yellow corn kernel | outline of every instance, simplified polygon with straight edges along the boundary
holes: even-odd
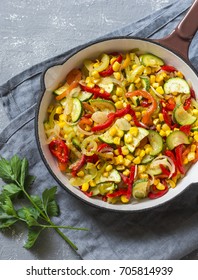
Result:
[[[88,191],[89,187],[89,183],[83,183],[81,189],[81,190],[85,192]]]
[[[124,164],[124,159],[122,155],[118,155],[120,156],[117,156],[117,161],[116,159],[117,164]]]
[[[135,156],[139,156],[141,151],[140,147],[139,149],[138,147],[135,151]]]
[[[157,124],[156,126],[156,130],[159,132],[161,129],[161,124]]]
[[[155,75],[150,75],[150,82],[151,84],[155,83],[155,78],[156,80]]]
[[[130,167],[128,166],[132,163],[131,162],[129,159],[125,158],[124,159],[124,166],[126,167]]]
[[[117,165],[116,169],[119,171],[123,171],[125,168],[125,166],[121,164]]]
[[[53,111],[54,107],[53,105],[50,105],[47,110],[48,113],[51,113]]]
[[[153,124],[155,125],[159,124],[159,120],[160,122],[159,118],[157,118],[153,120]]]
[[[183,74],[179,71],[176,73],[176,77],[177,76],[181,78],[183,78]]]
[[[168,137],[172,131],[171,130],[167,130],[166,132],[165,130],[166,137]]]
[[[134,164],[140,164],[141,160],[140,156],[137,156],[133,161]]]
[[[161,113],[159,113],[159,118],[160,122],[163,122],[164,120],[163,114]]]
[[[197,145],[193,144],[191,146],[191,152],[195,152],[196,150],[196,146]]]
[[[175,188],[176,184],[174,181],[169,179],[168,181],[167,179],[167,182],[171,188]]]
[[[194,137],[194,139],[197,143],[198,141],[198,134],[195,134]]]
[[[116,95],[119,97],[123,96],[124,92],[122,88],[121,87],[117,87],[116,90]]]
[[[163,95],[164,93],[164,88],[163,90],[162,86],[160,86],[156,88],[156,90],[158,93]]]
[[[164,124],[163,124],[161,128],[163,128],[161,129],[165,131],[170,130],[170,128],[166,123]]]
[[[137,171],[138,169],[138,173],[144,173],[146,170],[146,166],[144,165],[139,165]]]
[[[93,78],[92,80],[92,77],[87,77],[85,80],[85,81],[87,84],[92,82]]]
[[[125,169],[122,173],[123,175],[128,176],[130,174],[130,170],[129,169]]]
[[[144,74],[148,74],[147,75],[151,74],[151,67],[145,67],[144,72]]]
[[[141,150],[139,155],[142,159],[144,157],[146,153],[145,150]]]
[[[166,136],[166,132],[164,130],[160,130],[159,133],[162,137]]]
[[[198,117],[198,109],[193,109],[192,112],[194,116]]]
[[[120,72],[114,72],[113,74],[115,78],[115,79],[120,80],[121,79],[121,75]]]
[[[59,117],[60,122],[61,121],[65,121],[65,115],[64,114],[60,114]]]
[[[159,87],[159,83],[156,82],[151,85],[155,88]]]
[[[65,122],[63,121],[59,121],[61,122],[58,122],[59,127],[62,128],[65,126]]]
[[[116,102],[119,100],[117,95],[113,94],[115,95],[112,95],[112,99],[115,103]]]
[[[82,170],[78,172],[77,175],[79,177],[84,177],[85,173],[84,175],[84,170],[83,172]]]
[[[125,132],[119,129],[117,131],[117,136],[121,138],[123,137],[124,133]]]
[[[123,155],[128,155],[129,154],[129,150],[128,150],[127,146],[123,146],[121,149]]]
[[[107,165],[105,169],[107,172],[111,171],[113,168],[113,166],[111,165]]]
[[[138,135],[139,131],[137,127],[131,127],[129,131],[132,136],[136,137]]]
[[[135,84],[136,88],[138,88],[138,89],[142,87],[142,85],[141,81]]]
[[[120,141],[121,141],[120,137],[114,137],[113,142],[115,145],[120,145]]]
[[[161,183],[158,183],[156,186],[157,189],[160,190],[165,190],[165,186]]]
[[[132,143],[133,139],[132,135],[131,135],[127,133],[127,135],[126,133],[124,139],[127,144],[128,144]]]
[[[140,173],[142,174],[139,174],[139,178],[142,179],[148,179],[148,174],[144,173]]]
[[[91,74],[91,76],[95,78],[96,79],[100,79],[100,73],[99,75],[98,71],[94,70]]]
[[[154,184],[155,186],[160,183],[160,180],[159,179],[155,179],[154,182]]]
[[[124,117],[126,120],[130,122],[132,120],[132,116],[130,114],[126,114]]]
[[[127,154],[129,155],[126,155],[126,158],[130,160],[131,162],[134,158],[135,157],[131,154]]]
[[[187,157],[188,161],[191,161],[195,159],[195,152],[191,152],[189,153],[188,153]]]
[[[141,113],[139,112],[135,112],[135,114],[137,118],[141,117]]]
[[[149,153],[153,150],[152,149],[151,145],[147,144],[148,145],[145,145],[144,149],[146,154],[151,154]]]
[[[133,70],[137,68],[138,65],[136,64],[135,63],[132,67]]]
[[[135,85],[136,84],[140,82],[141,82],[141,80],[138,76],[134,81]]]
[[[117,155],[121,154],[120,153],[120,152],[117,148],[115,151],[114,149],[114,154]]]
[[[92,88],[96,85],[94,83],[90,82],[86,84],[88,85],[87,86],[91,88]]]
[[[107,178],[109,176],[109,172],[105,172],[104,171],[103,176]]]
[[[183,163],[184,165],[188,164],[188,161],[189,163],[187,156],[185,159],[184,157]]]
[[[119,71],[121,64],[117,61],[115,61],[112,66],[114,72],[115,70],[115,72]]]
[[[156,76],[156,82],[161,83],[159,82],[163,81],[164,78],[163,75],[160,74]]]
[[[129,201],[129,200],[126,195],[122,195],[121,198],[121,202],[124,203],[128,203]]]
[[[114,63],[117,58],[116,57],[112,57],[110,61],[111,66],[113,63]]]
[[[123,102],[121,101],[117,101],[115,104],[116,108],[118,109],[122,109],[123,107]]]
[[[110,136],[114,137],[117,133],[117,128],[114,126],[110,128],[109,132]]]
[[[64,109],[60,106],[59,105],[56,109],[56,114],[61,114],[63,110]]]
[[[96,185],[95,181],[93,180],[92,179],[89,183],[90,187],[95,187]]]

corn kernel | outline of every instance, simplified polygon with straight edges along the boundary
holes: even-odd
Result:
[[[139,165],[138,168],[138,173],[143,173],[147,170],[146,169],[145,165]]]
[[[61,121],[65,121],[65,115],[64,114],[60,114],[59,117],[60,122]]]
[[[117,155],[121,154],[120,153],[119,149],[115,149],[117,150],[114,150],[114,154]]]
[[[112,100],[115,102],[119,101],[118,100],[118,96],[114,94],[113,96],[112,94]]]
[[[117,164],[124,164],[124,159],[122,155],[118,155],[120,156],[117,156]]]
[[[113,74],[115,78],[115,79],[120,80],[121,79],[121,75],[120,72],[114,72]]]
[[[163,95],[164,93],[164,88],[163,90],[162,86],[160,86],[156,88],[156,90],[158,93]]]
[[[198,117],[198,109],[193,109],[192,112],[194,116]]]
[[[137,118],[141,117],[141,113],[139,112],[135,112],[135,114]]]
[[[166,137],[168,137],[171,133],[172,131],[171,130],[167,130],[166,132],[165,130]]]
[[[191,152],[195,152],[196,150],[196,146],[197,145],[193,144],[191,146]]]
[[[189,163],[187,156],[185,159],[184,157],[183,163],[184,165],[188,164],[188,161]]]
[[[123,146],[121,149],[123,155],[128,155],[129,154],[129,150],[128,150],[127,146]]]
[[[176,73],[176,77],[177,76],[181,78],[183,78],[183,74],[179,71]]]
[[[83,172],[82,170],[78,172],[77,175],[79,177],[84,177],[85,173],[84,175],[84,170]]]
[[[141,160],[140,156],[137,156],[133,161],[134,164],[140,164]]]
[[[88,191],[89,187],[89,183],[83,183],[81,189],[81,190],[85,192]]]
[[[122,173],[123,175],[128,176],[129,176],[130,172],[130,170],[129,169],[125,169]]]
[[[92,179],[89,183],[90,187],[95,187],[96,185],[95,181],[93,180]]]
[[[138,135],[139,131],[137,127],[131,127],[129,131],[132,136],[136,137]]]
[[[56,114],[61,114],[63,110],[64,109],[60,106],[59,105],[56,109]]]
[[[129,159],[125,158],[124,159],[124,166],[126,167],[130,167],[128,166],[132,163],[131,162]]]
[[[187,157],[188,161],[191,161],[195,159],[195,152],[191,152],[189,153],[188,153]]]
[[[141,80],[138,76],[134,81],[135,85],[136,84],[140,82],[141,82]]]
[[[131,135],[127,133],[126,135],[125,133],[124,139],[127,144],[128,144],[132,143],[133,139],[132,135]]]
[[[120,137],[116,137],[113,139],[113,143],[116,145],[120,145],[120,141],[121,141]]]
[[[135,157],[131,154],[127,154],[129,155],[126,155],[126,158],[130,160],[131,162],[134,158]]]
[[[123,107],[123,102],[121,101],[117,101],[115,104],[116,108],[118,109],[122,109]]]
[[[160,183],[160,180],[158,179],[154,179],[154,184],[155,186]]]
[[[154,83],[156,78],[155,75],[150,75],[150,83],[153,84]]]
[[[87,86],[91,88],[92,88],[96,85],[94,83],[90,82],[86,84],[88,85]]]
[[[133,70],[137,68],[138,65],[136,64],[135,63],[132,67]]]
[[[124,117],[126,120],[130,122],[132,120],[132,116],[130,114],[126,114]]]
[[[122,203],[128,203],[129,201],[129,200],[126,195],[122,195],[121,198]]]
[[[61,122],[58,122],[59,127],[62,128],[65,126],[65,122],[63,121],[59,121]]]
[[[135,84],[136,88],[138,88],[138,89],[142,87],[142,85],[141,81]]]
[[[110,128],[109,132],[110,136],[114,137],[117,133],[117,128],[114,126]]]
[[[169,179],[168,181],[167,179],[167,182],[171,188],[175,188],[176,184],[174,181]]]
[[[116,57],[112,57],[110,61],[111,66],[113,63],[114,63],[117,58]]]
[[[156,82],[161,83],[159,82],[163,81],[164,78],[163,75],[160,74],[156,76]]]
[[[163,124],[161,128],[163,128],[161,129],[165,131],[170,130],[170,128],[166,123],[164,124]]]
[[[94,70],[91,74],[95,79],[100,79],[100,73],[99,75],[98,71]]]
[[[195,134],[194,137],[194,139],[197,143],[198,141],[198,134]]]
[[[159,133],[162,137],[166,136],[166,132],[164,130],[160,130]]]
[[[144,72],[144,73],[148,75],[151,74],[151,68],[149,67],[145,67]]]
[[[161,113],[159,113],[159,118],[160,122],[163,122],[164,120],[163,114]]]
[[[140,173],[142,174],[139,174],[139,178],[142,179],[148,179],[148,174],[144,173]]]
[[[156,82],[151,85],[155,88],[159,87],[159,83]]]
[[[159,132],[161,129],[161,124],[157,124],[156,126],[156,130]]]
[[[121,87],[117,87],[116,90],[116,95],[119,97],[123,96],[124,92],[122,88]]]
[[[159,118],[157,118],[153,120],[153,124],[155,125],[159,124],[159,120],[160,122]]]
[[[165,190],[165,186],[161,183],[158,183],[156,186],[157,189],[160,190]]]
[[[141,150],[140,154],[139,155],[142,159],[144,157],[146,153],[145,150]]]
[[[92,82],[92,77],[87,77],[85,80],[85,81],[87,84]]]
[[[121,138],[123,137],[124,133],[125,132],[119,129],[117,131],[117,136]]]
[[[107,178],[109,176],[109,172],[105,172],[104,171],[103,176]]]
[[[107,165],[105,169],[107,172],[111,171],[113,168],[113,166],[111,165]]]
[[[117,61],[115,61],[112,66],[114,72],[115,70],[115,72],[119,71],[121,64]]]
[[[122,164],[118,164],[116,168],[118,171],[122,171],[125,170],[125,166]]]
[[[135,151],[135,156],[139,156],[141,151],[140,147],[139,149],[138,147]]]

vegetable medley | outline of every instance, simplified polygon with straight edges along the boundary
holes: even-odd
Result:
[[[179,179],[183,177],[191,166],[198,160],[198,105],[193,87],[180,71],[173,66],[168,64],[161,58],[149,53],[142,53],[137,49],[124,53],[104,53],[94,59],[88,59],[84,61],[83,66],[79,69],[73,69],[66,77],[65,81],[53,92],[54,100],[48,109],[48,117],[44,124],[45,130],[50,151],[54,156],[60,169],[69,179],[71,185],[78,188],[87,196],[100,198],[109,203],[130,203],[134,200],[140,200],[144,198],[154,199],[165,195],[170,188],[175,188]]]

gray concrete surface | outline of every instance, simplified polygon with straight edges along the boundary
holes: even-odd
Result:
[[[144,17],[149,14],[174,1],[175,0],[76,0],[0,0],[0,36],[1,40],[0,47],[0,65],[1,69],[0,80],[0,85],[15,75],[35,64],[66,51],[71,48],[114,30]],[[24,235],[20,227],[12,231],[10,236],[0,233],[0,248],[3,243],[4,252],[1,249],[0,259],[78,259],[77,255],[73,253],[70,249],[64,250],[63,247],[52,233],[45,239],[38,241],[44,243],[45,252],[39,252],[39,243],[33,251],[27,251],[22,248]],[[5,115],[0,102],[0,131],[9,123]],[[198,259],[196,251],[185,258]],[[48,245],[47,240],[50,241],[51,250],[48,252]]]

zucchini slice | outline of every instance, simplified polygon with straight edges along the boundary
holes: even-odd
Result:
[[[147,179],[139,179],[141,180],[137,180],[133,185],[133,188],[132,193],[134,198],[137,199],[142,199],[147,197],[149,190],[149,183]]]
[[[71,115],[71,119],[73,123],[74,121],[74,123],[78,121],[80,118],[82,114],[83,110],[82,104],[80,100],[77,98],[72,98],[73,104]]]
[[[150,163],[154,158],[155,157],[148,154],[146,154],[142,159],[141,164],[144,164],[142,165]]]
[[[111,93],[112,92],[114,88],[114,84],[112,83],[105,84],[103,83],[99,83],[98,86],[106,91],[106,92]]]
[[[163,140],[160,134],[157,132],[153,130],[149,130],[148,138],[151,146],[152,146],[152,151],[150,153],[151,156],[154,156],[158,154],[162,151],[163,147]]]
[[[78,95],[77,98],[82,102],[88,101],[90,99],[92,99],[90,98],[94,95],[93,94],[85,91],[81,91]]]
[[[181,104],[175,108],[173,112],[174,119],[178,124],[183,125],[190,125],[194,123],[197,119],[196,117],[190,114],[184,109],[182,104]]]
[[[143,88],[144,89],[147,91],[149,90],[150,86],[150,82],[148,78],[144,77],[143,78],[142,76],[141,81]]]
[[[164,85],[164,90],[165,94],[169,94],[175,92],[181,93],[190,94],[190,88],[187,82],[183,79],[178,77],[173,77],[175,78],[170,78]]]
[[[110,134],[108,129],[106,132],[98,137],[99,140],[105,143],[110,144],[114,144],[114,139]]]
[[[146,53],[148,54],[144,54],[140,56],[140,62],[145,66],[152,66],[150,67],[160,66],[164,65],[164,61],[160,58],[159,57],[154,55],[150,53]]]
[[[190,144],[190,142],[186,134],[182,131],[181,131],[177,130],[179,131],[174,131],[170,134],[169,135],[166,140],[166,143],[169,149],[171,150],[173,149],[177,146],[181,144]]]
[[[98,111],[102,111],[115,112],[116,110],[116,108],[113,102],[109,100],[106,100],[98,98],[96,99],[94,99],[90,100],[90,103],[93,108],[97,111],[100,110]]]
[[[68,89],[68,85],[64,85],[55,90],[52,92],[56,95],[60,95]]]
[[[102,174],[98,179],[96,178],[95,180],[97,185],[103,183],[111,182],[116,183],[120,183],[121,181],[121,177],[119,173],[116,169],[114,169],[111,171],[110,172],[108,177],[104,177]]]

